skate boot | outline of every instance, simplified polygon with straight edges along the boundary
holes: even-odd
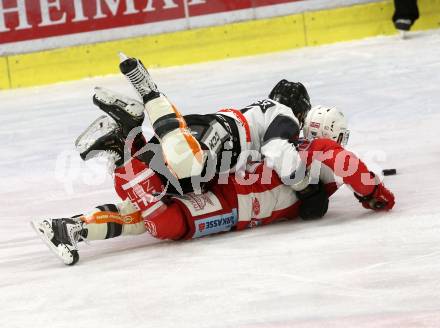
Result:
[[[144,104],[151,100],[160,96],[158,89],[147,70],[144,66],[141,61],[135,58],[128,58],[124,53],[120,53],[121,62],[119,66],[122,74],[124,74],[129,81],[136,90],[142,99]]]
[[[144,108],[143,104],[135,100],[107,89],[96,87],[94,96],[93,97],[93,103],[115,120],[121,128],[124,136],[126,138],[133,129],[142,125],[145,116],[144,113]]]
[[[77,245],[80,240],[85,238],[87,231],[83,227],[84,224],[81,220],[79,215],[78,217],[54,219],[34,220],[31,223],[36,232],[39,236],[55,254],[59,258],[67,265],[74,265],[79,260],[78,247]]]
[[[90,125],[77,139],[75,143],[75,147],[79,152],[82,159],[86,161],[92,158],[101,157],[106,157],[117,167],[122,166],[124,163],[125,140],[120,127],[118,125],[114,120],[107,116],[101,116]],[[130,159],[130,154],[129,152],[125,157]]]

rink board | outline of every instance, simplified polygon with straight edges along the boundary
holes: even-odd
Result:
[[[290,49],[305,46],[302,15],[295,15],[223,26],[185,31],[181,32],[116,41],[21,55],[10,56],[10,67],[12,74],[12,87],[22,87],[102,75],[118,73],[119,58],[117,54],[121,51],[133,56],[142,58],[144,63],[150,67],[157,67],[172,66],[205,61]],[[267,33],[268,29],[277,36]]]
[[[118,52],[123,51],[130,55],[142,58],[148,67],[163,67],[258,54],[356,39],[380,35],[390,35],[396,33],[391,21],[393,6],[391,1],[384,1],[334,9],[310,12],[281,17],[230,24],[184,31],[88,45],[71,47],[27,54],[0,57],[0,89],[33,86],[102,75],[118,73]],[[413,30],[440,28],[440,0],[421,0],[419,4],[421,17],[414,26]]]
[[[4,57],[0,57],[0,90],[3,89],[7,89],[11,87],[10,83],[8,65],[8,58]]]
[[[396,32],[390,18],[393,13],[393,6],[388,3],[373,3],[360,6],[340,8],[327,11],[310,12],[305,14],[305,24],[307,39],[307,45],[311,46],[348,40],[357,39],[379,35],[390,35]]]

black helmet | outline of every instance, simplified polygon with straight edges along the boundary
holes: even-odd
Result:
[[[298,119],[301,126],[302,126],[309,110],[311,109],[310,98],[307,91],[305,87],[302,83],[298,82],[290,82],[284,79],[279,81],[269,94],[269,98],[278,102],[291,108],[294,114]]]

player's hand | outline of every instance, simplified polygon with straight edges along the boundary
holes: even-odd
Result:
[[[329,198],[323,184],[321,182],[318,184],[312,184],[308,185],[305,189],[296,192],[297,196],[301,201],[301,204],[299,208],[299,216],[304,220],[313,220],[321,218],[325,215],[328,209],[329,202]]]
[[[393,208],[395,203],[395,199],[394,194],[383,185],[383,183],[379,183],[375,188],[372,194],[365,196],[360,196],[355,193],[355,197],[359,200],[364,208],[378,211],[381,210],[389,210]]]

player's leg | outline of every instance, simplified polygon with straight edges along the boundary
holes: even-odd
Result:
[[[163,238],[171,238],[180,233],[180,229],[185,229],[185,220],[180,216],[180,211],[173,211],[173,208],[166,205],[153,194],[163,192],[163,184],[161,178],[144,163],[134,158],[132,158],[123,165],[117,160],[117,167],[114,174],[115,188],[119,196],[126,201],[119,204],[108,204],[97,207],[87,214],[79,215],[69,218],[34,220],[33,224],[38,234],[58,257],[66,264],[73,265],[79,260],[78,243],[84,240],[103,240],[123,236],[140,234],[152,228],[144,218],[149,217],[153,218],[160,214],[165,213],[159,232]],[[114,140],[111,134],[103,135],[108,142],[98,139],[100,145],[104,146],[109,144],[109,140]],[[110,151],[104,147],[100,152]],[[113,148],[120,149],[111,142]],[[182,234],[187,231],[183,230]]]
[[[191,134],[184,119],[177,109],[170,103],[166,96],[160,93],[148,72],[141,62],[137,59],[123,56],[121,59],[120,69],[137,91],[143,100],[145,108],[157,137],[159,138],[161,143],[165,160],[170,170],[180,179],[200,175],[205,165],[205,157],[200,145],[196,139]]]
[[[140,212],[128,201],[117,204],[107,204],[98,206],[89,213],[82,215],[77,215],[70,218],[45,219],[32,221],[33,226],[40,237],[61,260],[67,265],[73,265],[79,260],[78,247],[78,243],[84,240],[103,240],[123,236],[140,234],[146,231]]]
[[[395,10],[392,19],[396,29],[404,31],[409,31],[411,27],[414,23],[419,17],[419,12],[417,4],[417,0],[394,0],[394,4]]]
[[[181,239],[187,233],[186,220],[179,206],[172,203],[166,204],[159,198],[164,189],[163,181],[146,163],[132,158],[123,164],[119,164],[114,173],[115,188],[118,195],[125,201],[119,204],[110,204],[99,206],[86,215],[79,215],[69,218],[39,220],[33,221],[33,225],[40,236],[49,246],[58,257],[62,259],[65,264],[72,265],[79,261],[78,243],[84,240],[102,240],[122,236],[139,234],[148,230],[153,236],[163,239]],[[105,141],[99,140],[100,145],[107,145]],[[101,152],[109,150],[104,147]],[[105,139],[110,135],[106,134]]]
[[[109,160],[115,163],[114,176],[114,186],[117,193],[120,198],[127,201],[135,207],[141,219],[145,219],[143,225],[155,236],[162,239],[180,239],[186,232],[186,223],[178,206],[174,204],[165,204],[161,199],[171,187],[168,181],[178,189],[177,180],[170,173],[164,165],[160,146],[155,143],[147,143],[139,156],[142,160],[135,157],[124,156],[125,139],[120,130],[113,125],[107,127],[109,120],[108,118],[103,121],[99,120],[94,122],[86,131],[99,132],[102,136],[92,133],[84,133],[77,139],[77,146],[83,159],[89,159],[107,153],[111,155]],[[115,237],[131,231],[140,232],[132,225],[125,225],[120,222],[112,222],[105,226],[99,219],[97,222],[93,221],[94,215],[88,221],[88,238],[101,239],[105,237]],[[157,221],[151,222],[147,220],[153,218]],[[94,131],[101,128],[105,131]],[[106,232],[110,230],[110,235]]]

